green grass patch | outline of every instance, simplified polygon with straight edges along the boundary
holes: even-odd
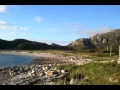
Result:
[[[75,84],[80,85],[120,85],[120,72],[119,74],[120,69],[120,65],[119,65],[115,63],[91,63],[87,64],[83,66],[70,65],[61,65],[57,66],[57,68],[62,69],[69,70],[70,72],[69,78],[77,78],[80,80]],[[110,80],[108,79],[113,78],[113,82],[108,81]],[[116,80],[119,82],[114,82],[114,80]]]

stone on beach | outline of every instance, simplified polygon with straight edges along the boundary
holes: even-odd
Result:
[[[70,85],[72,85],[76,83],[76,80],[72,79],[70,81]]]
[[[56,57],[54,54],[53,57],[48,57],[42,60],[40,59],[36,59],[38,60],[33,61],[31,65],[21,66],[9,67],[9,69],[5,71],[6,70],[2,70],[0,73],[4,74],[3,75],[8,73],[8,76],[12,76],[8,80],[1,82],[4,83],[5,81],[5,84],[22,85],[39,84],[43,84],[43,82],[50,85],[54,84],[56,84],[50,81],[54,80],[53,81],[56,79],[57,80],[58,78],[62,80],[64,80],[69,74],[69,72],[68,71],[63,69],[64,70],[60,70],[56,68],[54,68],[54,65],[56,65],[70,63],[74,63],[78,65],[78,64],[83,65],[88,63],[92,61],[90,60],[85,59],[79,60],[75,60],[77,59],[73,56],[68,57],[70,56],[65,57],[61,56],[59,58],[59,55]],[[50,82],[45,82],[48,80]],[[45,55],[47,54],[42,54]]]

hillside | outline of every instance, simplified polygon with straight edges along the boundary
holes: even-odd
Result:
[[[89,38],[81,38],[76,40],[68,45],[70,47],[82,49],[98,49],[101,50],[99,49],[106,50],[107,46],[110,47],[111,45],[114,51],[118,51],[118,47],[120,44],[120,29],[115,29],[117,30],[113,30],[113,31],[101,34],[96,34],[96,35]]]
[[[49,44],[39,42],[31,41],[23,39],[16,39],[12,41],[9,41],[0,39],[0,49],[3,50],[41,50],[39,49],[44,50],[48,49],[57,50],[68,50],[72,48],[66,46],[62,46],[55,44],[47,45]]]

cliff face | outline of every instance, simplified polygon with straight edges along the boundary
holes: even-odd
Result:
[[[110,32],[102,34],[98,34],[92,37],[90,37],[90,38],[93,44],[94,43],[96,45],[108,43],[112,43],[110,44],[114,43],[112,44],[120,42],[120,29],[117,30],[114,30]]]
[[[82,39],[78,39],[68,45],[70,47],[77,47],[90,49],[88,48],[95,48],[95,45],[93,44],[89,38],[80,38]]]
[[[78,47],[83,48],[92,49],[95,48],[93,49],[100,48],[98,49],[102,48],[106,48],[104,47],[109,46],[111,45],[115,47],[118,47],[120,44],[120,29],[116,29],[118,30],[114,30],[110,32],[101,34],[96,34],[96,35],[89,38],[86,38],[78,39],[68,45],[70,47]]]

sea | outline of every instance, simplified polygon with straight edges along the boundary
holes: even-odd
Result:
[[[8,54],[2,53],[0,53],[0,68],[2,68],[14,66],[19,66],[26,65],[32,61],[32,60],[37,59],[35,57],[22,55],[16,55],[10,54],[6,53]]]

